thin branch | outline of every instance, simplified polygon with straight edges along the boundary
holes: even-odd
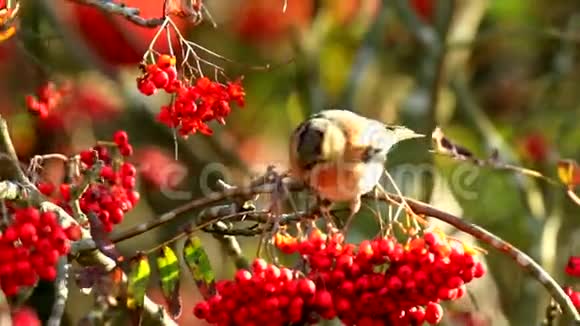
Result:
[[[68,297],[69,292],[68,289],[69,265],[66,257],[60,257],[58,264],[58,273],[57,278],[55,282],[55,300],[50,317],[47,323],[48,326],[57,326],[61,325],[61,321],[64,313],[66,304]]]
[[[150,28],[154,28],[159,26],[163,24],[165,17],[162,16],[158,18],[151,18],[147,19],[141,16],[140,15],[140,9],[133,7],[129,7],[123,4],[116,3],[111,1],[103,0],[70,0],[70,1],[85,5],[91,6],[99,9],[107,13],[124,16],[128,20],[137,25]]]
[[[512,258],[518,266],[525,270],[535,279],[542,284],[566,313],[573,317],[576,322],[580,324],[580,315],[569,298],[557,282],[530,257],[504,240],[475,224],[467,222],[449,213],[439,210],[428,204],[409,198],[403,198],[394,194],[372,194],[364,197],[384,201],[395,200],[401,203],[405,201],[416,214],[429,216],[445,222],[464,232],[469,234]],[[277,181],[270,183],[256,183],[248,187],[228,187],[219,192],[214,192],[185,204],[161,216],[158,221],[143,224],[131,229],[117,237],[117,242],[145,232],[173,220],[180,215],[195,209],[214,204],[226,199],[247,198],[261,194],[272,193],[279,190],[280,185]],[[59,215],[59,221],[64,226],[77,223],[70,215],[59,206],[45,200],[43,196],[39,194],[33,184],[28,190],[36,195],[30,196],[31,204],[38,206],[45,210],[53,210]],[[98,250],[81,251],[75,259],[82,265],[101,265],[110,270],[115,266],[115,262]],[[31,184],[18,165],[18,161],[10,138],[8,134],[5,120],[0,118],[0,141],[4,146],[6,153],[14,159],[14,164],[18,166],[17,173],[18,179],[25,184]],[[160,325],[177,325],[164,313],[159,313],[163,309],[145,296],[144,313],[153,319],[158,321]],[[287,179],[282,185],[287,191],[301,191],[305,189],[303,184]],[[90,234],[88,230],[82,229],[82,240],[90,239]]]
[[[479,226],[475,224],[467,222],[449,213],[439,210],[428,204],[409,198],[405,198],[406,201],[416,214],[420,214],[438,219],[462,231],[491,246],[501,252],[506,254],[515,261],[518,266],[525,270],[535,279],[541,283],[566,313],[573,317],[577,323],[580,323],[580,314],[576,309],[570,299],[565,293],[562,288],[542,267],[526,254],[499,237]],[[402,202],[402,199],[396,195],[388,194],[389,197]],[[375,199],[388,200],[387,196],[383,195]]]
[[[191,201],[157,217],[152,218],[149,222],[137,225],[132,227],[110,237],[114,244],[139,235],[175,220],[179,216],[197,209],[217,204],[222,201],[252,195],[267,194],[271,193],[275,190],[277,185],[272,183],[249,187],[234,187],[229,189],[225,189],[219,192],[212,192],[205,196]],[[285,185],[292,191],[299,191],[304,189],[301,184],[293,183],[289,183]]]
[[[8,156],[7,158],[12,162],[15,172],[14,174],[15,180],[23,184],[29,184],[28,178],[26,176],[25,172],[21,169],[17,155],[11,140],[7,123],[0,115],[0,143],[2,147],[0,149],[2,153]]]
[[[530,274],[536,280],[541,283],[567,314],[573,317],[576,321],[580,322],[580,315],[568,297],[557,282],[537,263],[530,257],[504,240],[475,224],[467,222],[458,217],[446,212],[439,210],[428,204],[409,198],[404,199],[415,214],[429,216],[445,222],[487,244],[510,257],[519,266]],[[139,225],[113,238],[118,242],[148,231],[173,220],[178,216],[189,211],[211,205],[223,200],[262,194],[273,193],[278,185],[274,183],[250,187],[234,187],[225,189],[220,192],[213,192],[204,197],[192,201],[160,216],[159,220]],[[364,197],[388,202],[392,199],[402,204],[403,198],[393,193],[384,194],[368,195]],[[304,185],[291,180],[285,180],[284,187],[290,191],[304,191]],[[307,216],[296,214],[293,218]]]

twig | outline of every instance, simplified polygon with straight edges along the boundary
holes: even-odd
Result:
[[[552,299],[553,300],[550,300],[545,312],[544,319],[541,325],[544,326],[553,326],[555,322],[556,318],[561,312],[556,302]]]
[[[534,260],[524,253],[497,236],[477,225],[465,221],[449,213],[439,210],[428,204],[409,198],[404,198],[407,203],[416,214],[430,216],[445,222],[464,232],[473,236],[512,258],[520,267],[530,273],[532,277],[542,284],[566,313],[573,317],[576,322],[580,324],[580,315],[569,298],[555,280],[538,265]],[[260,194],[271,193],[277,190],[280,185],[276,183],[254,185],[250,187],[233,187],[224,189],[220,192],[213,192],[205,197],[194,200],[171,211],[161,216],[159,220],[152,223],[146,223],[133,228],[117,237],[117,241],[135,236],[175,219],[179,215],[197,208],[210,205],[226,199],[245,198]],[[29,190],[37,195],[30,196],[32,204],[56,212],[62,225],[76,224],[75,220],[60,207],[52,203],[45,201],[36,188],[32,185]],[[75,259],[82,265],[101,265],[110,270],[116,263],[98,250],[81,251]],[[0,118],[0,140],[9,156],[15,159],[14,163],[18,168],[16,173],[22,183],[31,184],[18,165],[16,155],[10,138],[8,134],[5,120]],[[163,310],[145,296],[144,312],[162,325],[177,325],[166,314],[158,312]],[[304,191],[304,185],[288,179],[282,186],[289,191]],[[403,198],[394,194],[373,195],[365,195],[365,198],[377,199],[385,201],[393,198],[401,203]],[[90,239],[90,234],[88,230],[82,229],[82,240]]]
[[[178,207],[153,219],[149,222],[138,225],[128,229],[120,233],[111,236],[111,240],[115,243],[117,243],[144,233],[174,220],[183,214],[199,208],[210,206],[227,199],[231,199],[251,195],[255,195],[272,193],[276,188],[276,184],[264,184],[253,187],[236,187],[229,189],[225,189],[219,192],[214,192],[210,193],[204,197],[196,199]],[[304,189],[302,185],[297,183],[286,183],[287,189],[298,191]]]
[[[58,264],[58,273],[57,278],[55,282],[55,300],[50,317],[47,323],[48,326],[57,326],[61,325],[61,321],[65,310],[66,302],[68,298],[69,291],[68,290],[69,265],[66,257],[60,257]]]
[[[128,20],[137,25],[150,28],[154,28],[160,26],[164,22],[165,17],[153,18],[146,19],[140,15],[140,9],[138,8],[125,6],[124,4],[119,4],[111,1],[103,0],[69,0],[80,4],[92,6],[110,14],[120,15],[124,17]]]
[[[2,154],[7,154],[7,157],[11,162],[14,168],[14,174],[15,180],[21,183],[26,185],[30,184],[26,175],[24,171],[21,169],[18,158],[10,137],[8,126],[5,120],[0,115],[0,141]]]
[[[475,224],[469,223],[454,215],[437,209],[430,205],[410,198],[403,198],[415,214],[429,216],[445,222],[487,244],[512,258],[518,266],[525,270],[535,279],[542,284],[568,315],[580,322],[580,315],[556,281],[538,264],[530,257],[504,240]],[[232,199],[236,197],[272,193],[276,188],[276,184],[266,184],[254,187],[236,187],[225,189],[220,192],[211,193],[205,197],[194,200],[160,216],[158,221],[143,224],[130,229],[114,238],[118,242],[148,231],[172,220],[181,214],[201,207],[210,205],[228,198]],[[402,198],[395,194],[387,193],[379,196],[367,194],[365,198],[385,201],[392,199],[402,203]],[[284,183],[284,187],[290,191],[301,191],[305,189],[303,185],[290,180]],[[306,216],[291,214],[293,218]]]

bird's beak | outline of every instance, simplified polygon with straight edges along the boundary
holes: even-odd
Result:
[[[409,139],[426,137],[425,136],[425,135],[417,133],[414,131],[408,128],[402,126],[398,126],[398,127],[394,129],[395,136],[397,140],[397,141],[401,141]]]

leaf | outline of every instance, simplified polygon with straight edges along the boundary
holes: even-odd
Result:
[[[560,160],[557,165],[557,170],[558,176],[561,182],[565,184],[568,188],[572,188],[580,184],[580,168],[577,162],[573,160],[568,159],[566,160]]]
[[[6,8],[0,9],[0,42],[3,42],[14,36],[16,32],[15,21],[17,17],[19,10],[19,3],[16,3],[16,6],[13,8]]]
[[[147,289],[151,273],[150,266],[146,255],[139,254],[130,260],[130,271],[127,276],[127,307],[131,309],[143,308],[145,293]]]
[[[192,237],[187,239],[184,245],[183,252],[183,256],[188,267],[200,292],[205,299],[207,299],[216,294],[215,285],[215,277],[207,254],[203,248],[201,241],[198,237]]]
[[[157,258],[157,266],[159,271],[161,287],[164,297],[168,305],[170,315],[175,319],[180,318],[182,307],[179,291],[180,279],[180,267],[178,259],[173,250],[168,246],[163,246],[160,250],[159,255]]]
[[[118,263],[123,260],[123,257],[116,248],[114,244],[110,239],[108,233],[104,231],[103,225],[99,218],[93,213],[89,213],[87,214],[90,226],[90,233],[93,240],[100,251],[104,254]]]

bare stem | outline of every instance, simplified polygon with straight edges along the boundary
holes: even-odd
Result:
[[[120,15],[124,17],[128,20],[137,25],[150,28],[154,28],[163,24],[165,17],[155,18],[151,18],[147,19],[141,16],[140,15],[140,9],[138,8],[125,6],[125,5],[110,1],[104,0],[69,0],[81,4],[92,6],[110,14]]]
[[[57,278],[55,282],[55,290],[56,296],[51,315],[47,323],[48,326],[57,326],[61,325],[61,321],[65,310],[66,302],[68,298],[69,291],[68,290],[68,284],[69,270],[70,266],[67,261],[66,257],[61,257],[58,263],[58,273]]]

